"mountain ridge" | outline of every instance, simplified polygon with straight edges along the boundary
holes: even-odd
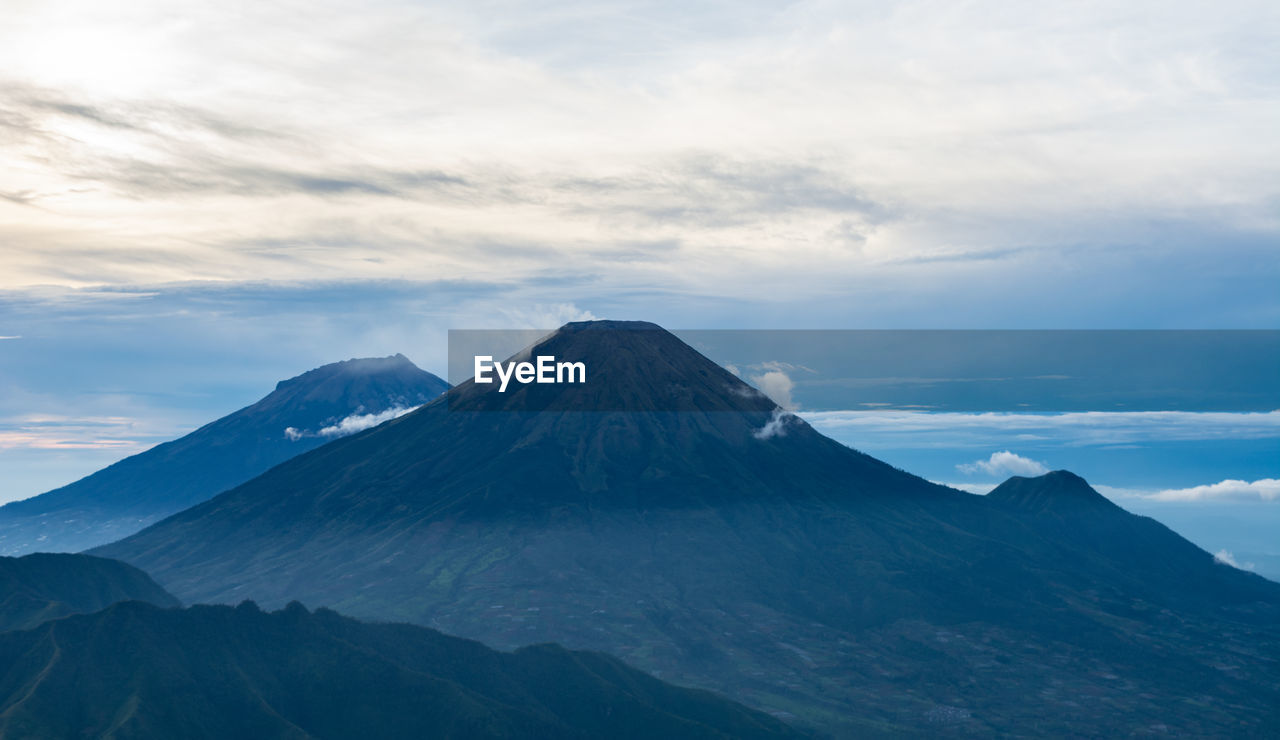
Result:
[[[0,554],[20,554],[37,550],[82,550],[122,537],[253,477],[299,453],[322,445],[331,438],[321,434],[322,426],[358,414],[376,413],[426,402],[447,388],[445,381],[415,366],[401,354],[389,357],[349,360],[316,368],[278,383],[274,391],[252,404],[206,424],[185,435],[119,461],[66,486],[0,507]]]
[[[543,641],[609,652],[666,678],[717,690],[756,707],[794,714],[806,725],[852,736],[926,731],[925,716],[958,717],[955,732],[1014,732],[1027,714],[1026,695],[1061,684],[1086,694],[1103,690],[1098,674],[1121,676],[1135,688],[1110,710],[1090,713],[1051,701],[1052,733],[1072,735],[1135,732],[1200,683],[1233,698],[1253,724],[1265,722],[1280,682],[1258,655],[1259,646],[1280,644],[1267,622],[1280,606],[1280,586],[1217,566],[1207,553],[1124,512],[1083,525],[929,483],[825,437],[794,418],[777,434],[762,432],[780,411],[772,402],[662,329],[589,326],[552,334],[529,348],[601,369],[579,386],[526,386],[508,394],[467,382],[413,413],[301,456],[247,483],[96,552],[134,562],[188,600],[228,601],[249,596],[274,607],[296,597],[359,617],[421,623],[505,648]],[[1232,725],[1228,712],[1177,715],[1183,730],[1212,734]],[[1188,631],[1216,635],[1188,648]],[[1119,535],[1157,550],[1107,542]],[[1235,666],[1228,675],[1213,667],[1225,659]],[[1062,662],[1075,652],[1089,655],[1088,661]],[[968,713],[951,711],[962,696]]]
[[[0,632],[32,628],[46,621],[74,614],[93,612],[123,600],[146,601],[161,606],[177,606],[179,602],[151,579],[146,573],[120,561],[86,555],[55,553],[36,553],[20,557],[0,557]]]
[[[93,614],[72,616],[25,631],[0,633],[0,737],[120,736],[146,738],[194,737],[401,738],[519,738],[664,737],[714,740],[804,737],[779,721],[705,692],[671,686],[603,655],[568,651],[556,645],[541,645],[506,654],[422,627],[364,624],[322,609],[311,612],[296,601],[271,614],[252,604],[164,609],[139,602],[121,602]]]

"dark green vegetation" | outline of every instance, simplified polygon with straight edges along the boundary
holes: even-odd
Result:
[[[799,734],[777,720],[706,692],[673,687],[601,654],[568,651],[555,645],[538,645],[507,654],[421,627],[364,624],[322,609],[312,613],[295,603],[276,613],[264,613],[251,603],[166,610],[138,602],[124,602],[97,613],[58,620],[29,631],[0,634],[0,737],[25,739],[83,737],[192,738],[790,738]]]
[[[449,387],[443,380],[414,366],[407,358],[398,355],[385,358],[351,360],[327,365],[279,383],[273,392],[254,404],[211,423],[183,437],[128,458],[62,488],[0,507],[0,554],[15,555],[36,551],[77,551],[115,540],[245,481],[294,456],[330,441],[315,432],[352,414],[375,414],[391,408],[415,406],[438,396]],[[291,440],[284,431],[289,427],[311,433]]]
[[[163,606],[177,606],[177,600],[158,585],[145,573],[122,562],[85,555],[37,553],[18,558],[0,557],[0,631],[28,629],[48,620],[79,613],[94,612],[121,600],[139,600]]]
[[[587,362],[591,378],[585,386],[525,386],[505,394],[467,383],[409,416],[314,451],[99,552],[140,565],[183,599],[231,602],[250,597],[276,607],[295,597],[361,617],[412,621],[505,647],[547,641],[610,652],[665,679],[713,689],[786,718],[837,734],[978,733],[1102,736],[1170,730],[1194,734],[1260,734],[1277,729],[1280,703],[1280,585],[1221,564],[1161,526],[1112,506],[1077,477],[1062,473],[1010,483],[989,497],[972,496],[926,482],[825,438],[798,419],[787,417],[777,435],[760,434],[775,417],[775,405],[733,376],[652,324],[571,323],[536,347],[536,353]],[[526,411],[532,407],[628,409],[616,412]]]

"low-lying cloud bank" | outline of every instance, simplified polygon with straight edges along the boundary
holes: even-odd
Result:
[[[1169,489],[1153,492],[1138,492],[1099,486],[1099,491],[1113,498],[1138,498],[1154,501],[1179,502],[1210,501],[1280,501],[1280,479],[1267,478],[1251,481],[1229,479],[1211,484],[1178,489]]]
[[[1156,502],[1280,502],[1280,479],[1267,478],[1251,481],[1228,479],[1216,483],[1176,489],[1148,490],[1125,488],[1094,484],[1094,488],[1108,498],[1121,502],[1138,500]],[[934,481],[943,485],[983,496],[995,488],[996,483],[978,483]]]
[[[909,439],[912,447],[946,446],[983,447],[1006,443],[1011,432],[1028,441],[1049,440],[1069,446],[1125,445],[1157,441],[1179,441],[1280,438],[1280,411],[1258,412],[1196,412],[1174,411],[1035,413],[990,412],[984,413],[838,410],[832,411],[800,412],[802,417],[821,432],[847,438],[853,435],[890,440]]]

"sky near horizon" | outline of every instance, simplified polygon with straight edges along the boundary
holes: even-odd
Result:
[[[256,400],[278,380],[339,358],[403,353],[442,376],[448,328],[551,327],[579,317],[641,318],[680,328],[1280,328],[1280,98],[1280,6],[1272,2],[678,2],[134,2],[121,4],[11,0],[0,25],[0,456],[10,486],[0,500],[33,494]],[[1159,483],[1181,491],[1243,474]],[[970,465],[1006,449],[995,439]]]

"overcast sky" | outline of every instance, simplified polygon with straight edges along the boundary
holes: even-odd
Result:
[[[5,164],[0,179],[0,281],[5,287],[155,284],[190,280],[438,279],[520,280],[552,274],[713,295],[834,296],[869,272],[915,286],[992,271],[1002,277],[1133,269],[1145,259],[1162,279],[1187,283],[1251,275],[1274,250],[1280,217],[1280,75],[1273,43],[1280,34],[1280,10],[1274,2],[883,2],[461,3],[450,6],[400,2],[18,2],[8,2],[0,36]],[[1255,286],[1252,310],[1212,317],[1234,323],[1276,323],[1277,303]],[[1180,272],[1214,257],[1210,274]]]
[[[1280,322],[1280,65],[1280,6],[1274,2],[545,2],[130,2],[7,0],[0,34],[0,427],[11,430],[6,465],[31,488],[159,439],[251,402],[279,379],[338,358],[402,352],[441,375],[447,327],[548,326],[579,317],[645,318],[687,328],[1277,328]],[[22,436],[32,418],[109,422],[114,433],[55,466]]]

